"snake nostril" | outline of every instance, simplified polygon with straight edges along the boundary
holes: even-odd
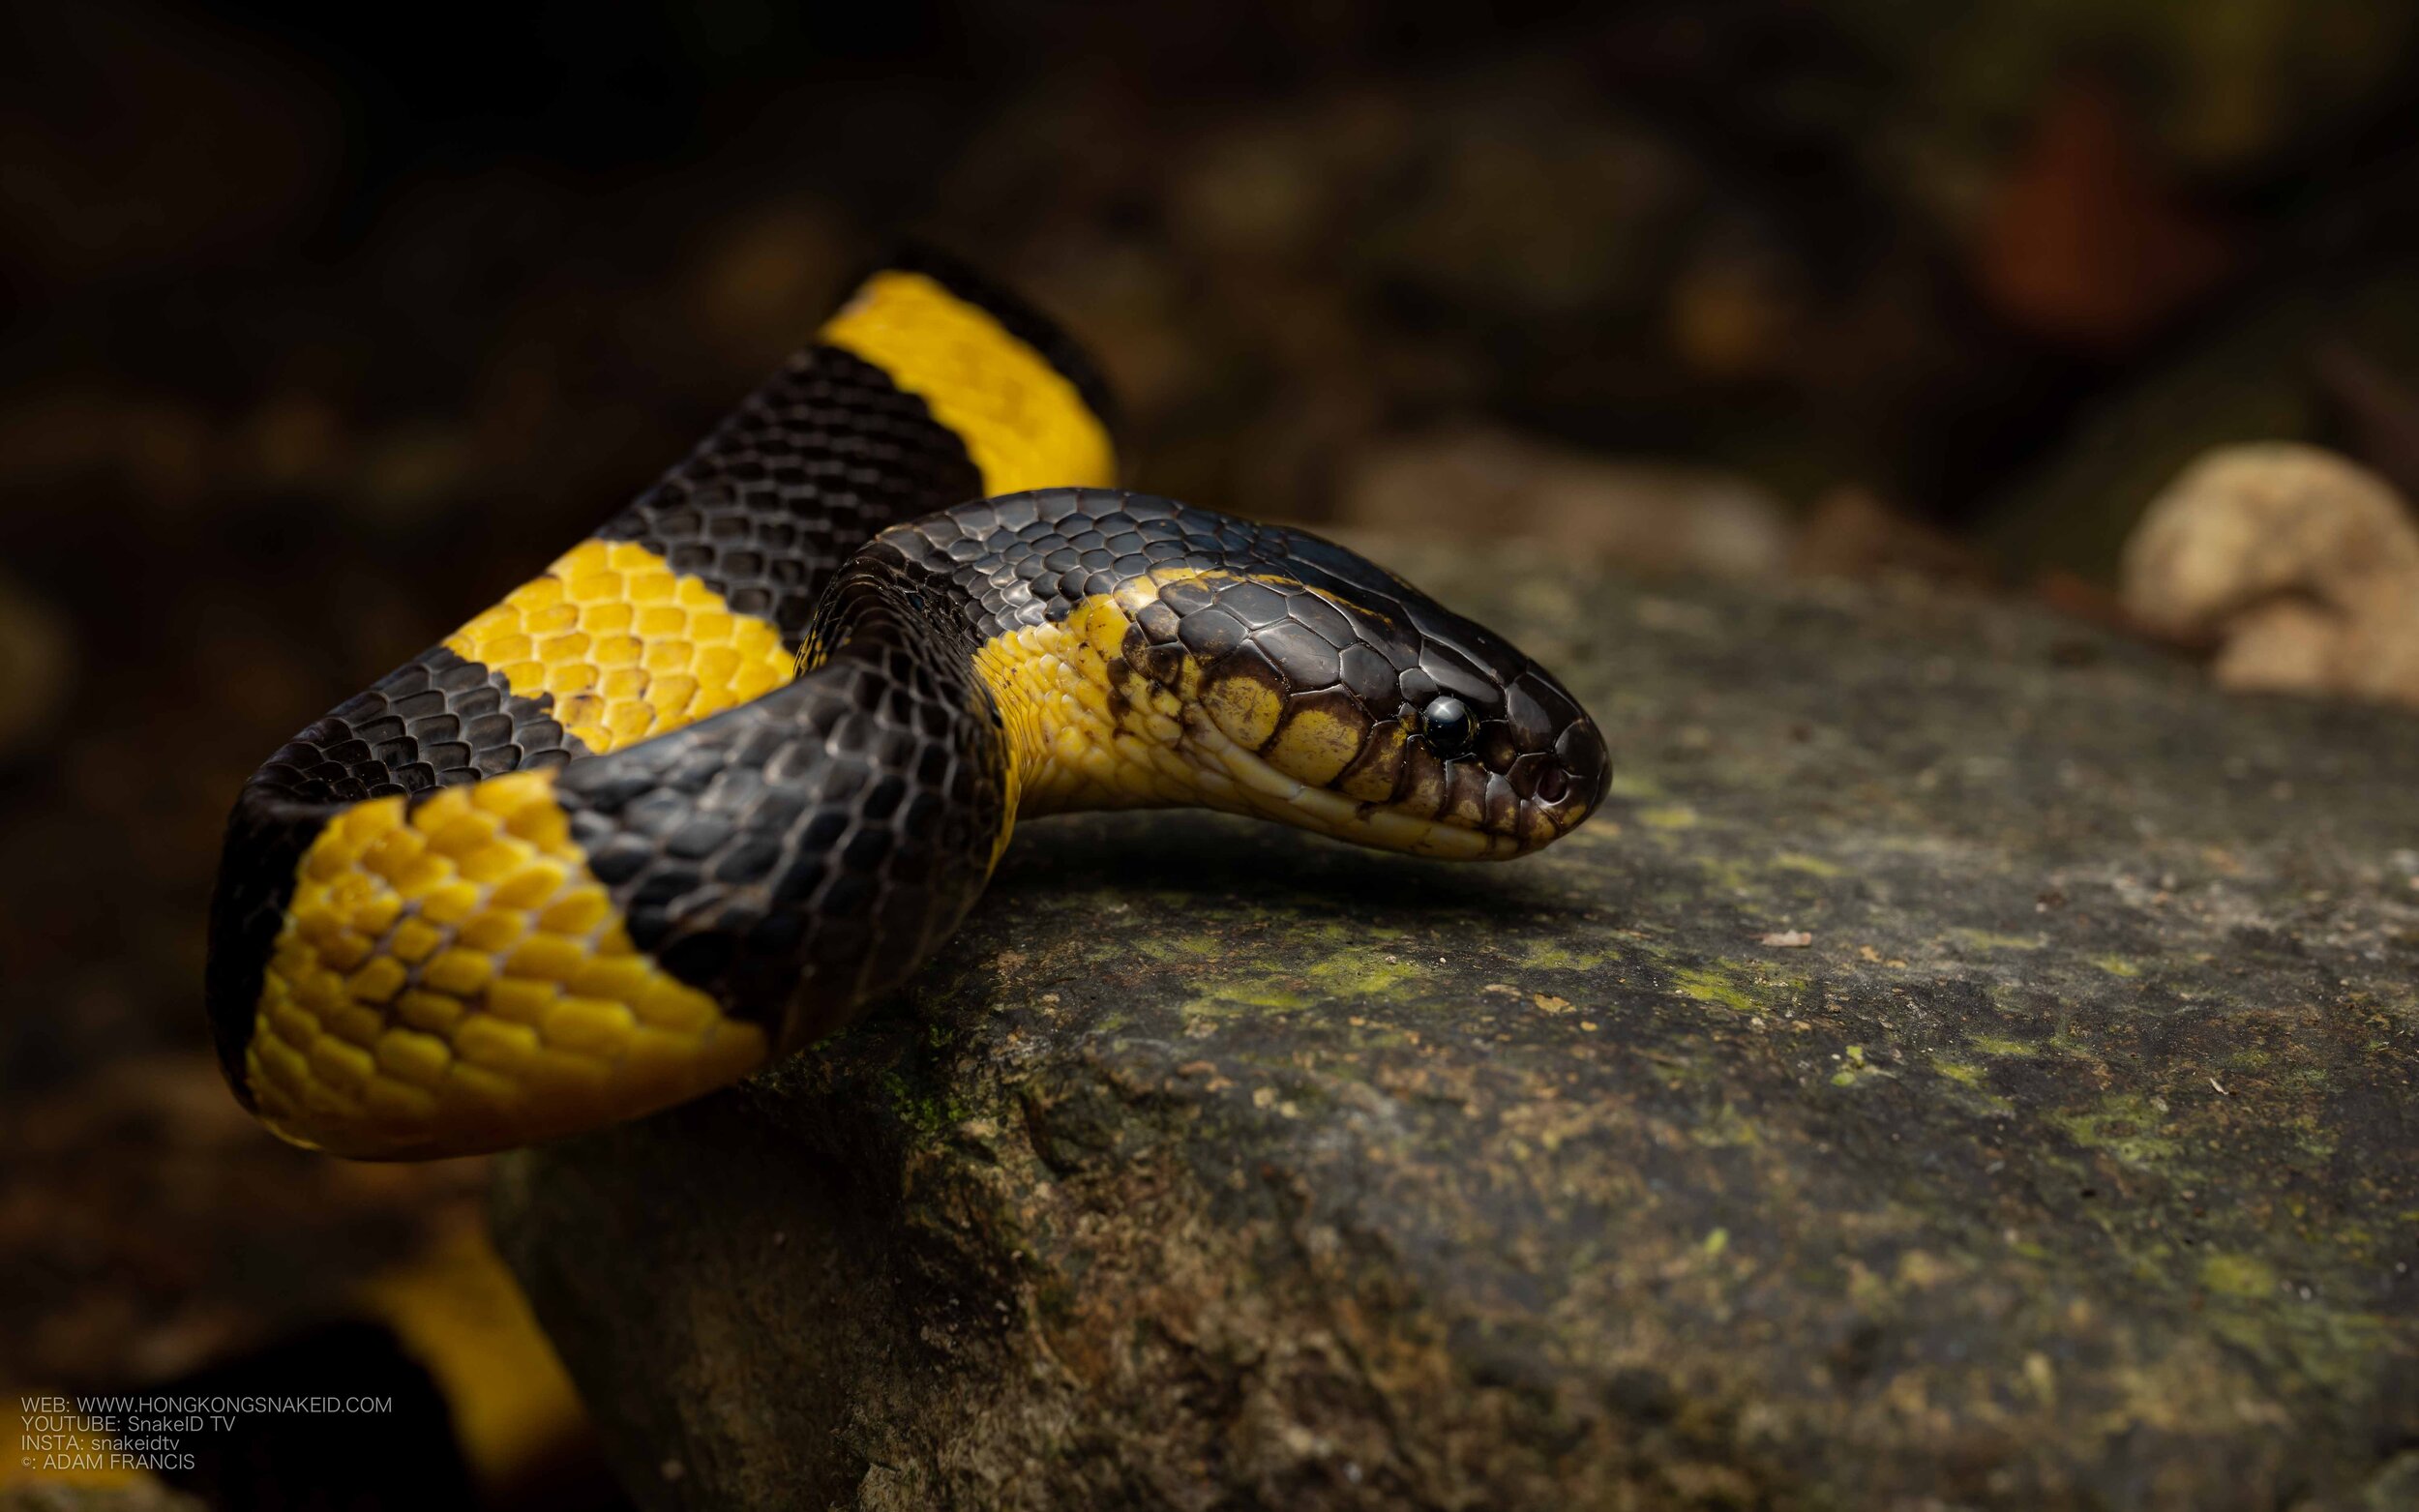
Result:
[[[1568,775],[1562,767],[1547,767],[1538,778],[1535,788],[1535,795],[1538,800],[1550,805],[1562,802],[1568,795],[1569,787]]]

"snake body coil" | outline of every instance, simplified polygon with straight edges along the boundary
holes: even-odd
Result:
[[[284,1138],[360,1158],[420,1158],[518,1144],[672,1105],[831,1031],[911,974],[972,904],[1019,816],[1084,808],[1195,804],[1269,816],[1372,845],[1444,857],[1513,856],[1567,833],[1601,799],[1609,769],[1600,737],[1573,698],[1522,655],[1356,556],[1318,538],[1117,490],[1099,384],[1081,354],[1026,308],[952,266],[921,258],[878,272],[808,347],[645,495],[495,608],[298,734],[248,782],[232,814],[213,911],[207,998],[221,1060],[239,1097]]]

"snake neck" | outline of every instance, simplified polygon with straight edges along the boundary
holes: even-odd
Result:
[[[1159,806],[1202,801],[1183,749],[1174,696],[1153,689],[1123,659],[1131,609],[1114,591],[1048,605],[1025,595],[982,591],[990,579],[1015,580],[1026,537],[989,520],[989,507],[978,502],[938,517],[965,527],[954,546],[936,548],[930,530],[910,525],[886,532],[851,563],[830,590],[800,652],[809,676],[869,646],[911,646],[913,657],[956,680],[972,727],[992,737],[966,758],[993,764],[1005,803],[989,858],[995,866],[1018,820],[1076,810]]]
[[[1176,555],[1145,571],[1100,568],[1109,542],[1136,523],[1123,515],[1127,494],[1071,489],[971,503],[881,534],[842,574],[806,643],[805,666],[851,644],[925,636],[935,662],[972,669],[971,695],[981,723],[998,731],[1006,807],[992,861],[1004,849],[1017,819],[1088,810],[1195,806],[1315,822],[1305,809],[1317,797],[1220,733],[1207,711],[1220,699],[1276,697],[1266,687],[1210,688],[1198,661],[1151,642],[1137,625],[1171,582],[1200,582],[1212,574],[1194,556]]]
[[[974,651],[971,664],[1000,712],[1011,765],[1010,787],[1018,818],[1083,810],[1168,806],[1200,800],[1199,783],[1186,752],[1177,700],[1132,671],[1121,654],[1132,621],[1115,597],[1088,597],[1060,620],[1002,625]]]

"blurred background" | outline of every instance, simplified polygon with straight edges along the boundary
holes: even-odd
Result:
[[[470,1485],[526,1505],[614,1506],[579,1442],[576,1411],[478,1242],[479,1166],[355,1167],[277,1147],[222,1089],[199,1011],[204,910],[225,805],[281,739],[525,578],[642,486],[813,329],[855,271],[901,232],[927,236],[1023,288],[1092,347],[1121,397],[1129,478],[1216,509],[1382,532],[1535,537],[1635,574],[1894,576],[1953,581],[2120,626],[2119,549],[2151,497],[2212,444],[2281,437],[2329,446],[2408,494],[2419,472],[2419,11],[2399,0],[1696,0],[1579,8],[1365,0],[1097,7],[1063,3],[490,7],[462,12],[102,2],[6,8],[0,181],[0,1389],[107,1390],[201,1381],[324,1391],[384,1381],[399,1406],[379,1423],[227,1438],[177,1483],[222,1505],[423,1506]]]

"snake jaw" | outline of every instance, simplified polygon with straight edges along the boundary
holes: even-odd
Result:
[[[1515,839],[1356,799],[1335,790],[1314,786],[1285,773],[1229,737],[1204,710],[1187,711],[1184,742],[1198,767],[1216,776],[1204,786],[1204,804],[1236,813],[1273,819],[1377,847],[1441,859],[1467,860],[1509,859],[1527,848]]]

